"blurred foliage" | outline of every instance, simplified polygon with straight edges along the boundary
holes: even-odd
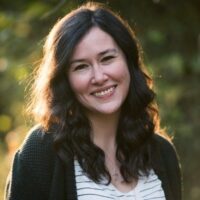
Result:
[[[179,0],[174,1],[170,0],[151,0],[147,1],[135,0],[109,0],[107,1],[99,1],[107,4],[116,11],[130,23],[135,29],[144,51],[144,58],[147,66],[154,77],[158,103],[160,107],[160,114],[162,118],[162,124],[167,130],[169,134],[174,136],[174,142],[179,153],[183,171],[184,185],[184,199],[195,200],[200,200],[200,164],[198,159],[200,151],[200,119],[199,115],[200,111],[200,42],[200,0],[183,1]],[[31,0],[27,1],[23,0],[0,0],[0,111],[0,160],[2,164],[0,171],[0,194],[3,194],[3,189],[12,158],[13,154],[23,139],[29,126],[23,113],[25,92],[29,87],[28,80],[30,74],[39,61],[41,57],[42,48],[44,40],[50,29],[57,20],[71,10],[82,3],[87,2],[82,0]]]

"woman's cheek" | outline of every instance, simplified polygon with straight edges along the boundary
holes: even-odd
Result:
[[[88,86],[89,81],[87,76],[85,75],[86,76],[80,75],[78,76],[77,74],[76,76],[72,76],[70,80],[70,83],[71,87],[75,94],[81,93],[86,91]]]

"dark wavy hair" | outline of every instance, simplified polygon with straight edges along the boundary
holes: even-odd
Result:
[[[82,107],[75,97],[70,87],[67,77],[67,73],[69,66],[69,61],[77,44],[84,35],[93,27],[98,27],[113,38],[123,52],[126,58],[131,79],[128,95],[122,106],[117,132],[116,139],[117,146],[116,157],[120,164],[120,171],[124,179],[127,183],[138,177],[141,172],[148,174],[148,170],[152,167],[151,156],[151,139],[154,133],[159,130],[159,120],[157,108],[155,102],[155,94],[152,88],[152,80],[146,71],[143,63],[141,49],[133,31],[125,21],[117,14],[102,5],[95,3],[88,3],[69,13],[57,22],[48,35],[44,48],[44,54],[42,62],[37,71],[33,88],[32,102],[30,107],[34,114],[35,118],[47,131],[54,130],[54,146],[59,158],[66,162],[75,156],[83,169],[93,181],[98,182],[105,176],[110,184],[111,177],[105,165],[105,155],[102,149],[95,145],[92,141],[90,136],[91,130],[90,122],[84,113]]]

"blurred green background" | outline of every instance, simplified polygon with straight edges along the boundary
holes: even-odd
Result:
[[[177,148],[179,154],[182,167],[184,183],[184,200],[200,200],[200,164],[199,160],[200,146],[200,136],[199,132],[200,128],[200,106],[199,102],[200,98],[200,0],[124,0],[110,0],[108,1],[99,1],[107,4],[116,11],[130,23],[135,29],[138,37],[143,47],[145,62],[150,71],[154,77],[158,103],[160,107],[160,113],[162,120],[162,126],[165,127],[169,134],[174,136],[174,142]],[[87,1],[75,0],[28,0],[0,0],[0,163],[0,199],[3,199],[3,191],[7,174],[9,170],[15,150],[20,144],[31,125],[24,114],[24,109],[26,92],[29,88],[28,80],[31,73],[40,60],[42,53],[42,47],[45,38],[52,26],[58,19],[77,6]]]

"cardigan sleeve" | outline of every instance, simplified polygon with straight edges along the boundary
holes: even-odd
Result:
[[[157,138],[159,142],[159,146],[162,163],[164,171],[165,171],[167,181],[166,179],[165,182],[165,187],[169,188],[173,197],[174,200],[181,200],[182,198],[182,179],[181,168],[179,158],[175,147],[173,143],[164,138],[160,136],[157,137]]]
[[[166,145],[165,149],[162,150],[163,157],[166,167],[167,170],[166,171],[169,180],[172,193],[173,193],[174,199],[179,200],[183,199],[182,198],[182,179],[180,162],[178,156],[177,152],[174,145],[172,144],[170,145]]]
[[[52,159],[53,157],[51,141],[48,134],[44,133],[41,129],[31,130],[30,132],[19,150],[15,154],[11,170],[8,176],[5,191],[5,200],[28,200],[26,199],[33,200],[41,200],[48,199],[47,197],[50,186],[53,163]]]

